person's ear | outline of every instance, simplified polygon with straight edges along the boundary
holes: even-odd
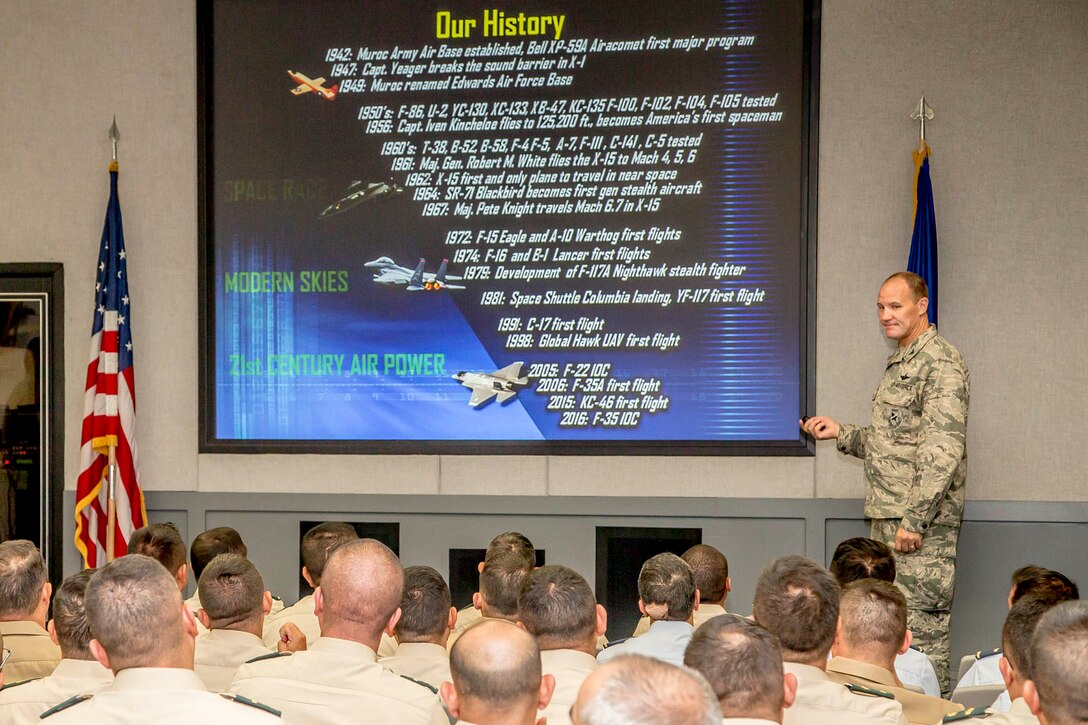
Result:
[[[440,684],[439,693],[441,698],[450,714],[455,718],[460,718],[459,699],[456,690],[451,682],[445,681]]]
[[[56,632],[54,619],[50,619],[47,623],[47,630],[49,634],[51,640],[55,645],[59,646],[59,641]]]
[[[607,612],[603,605],[597,604],[596,607],[596,625],[595,636],[599,638],[606,634],[607,626]]]
[[[180,591],[184,591],[188,578],[188,564],[182,564],[176,572],[174,577]]]
[[[640,613],[644,616],[648,616],[644,602],[640,598],[638,601],[638,605]]]
[[[1032,680],[1026,680],[1023,686],[1022,696],[1032,713],[1038,717],[1041,715],[1041,704],[1039,694],[1037,688]]]
[[[95,660],[107,669],[112,670],[108,655],[100,642],[96,639],[91,639],[88,645],[89,650]]]
[[[394,635],[394,631],[397,624],[400,620],[402,616],[402,610],[399,606],[390,617],[384,629],[384,633],[391,637]]]
[[[485,562],[480,561],[478,565],[478,574],[482,574],[483,571],[485,566]]]
[[[700,590],[696,587],[694,599],[693,611],[697,611],[701,602],[701,594]]]
[[[450,609],[446,629],[453,630],[456,626],[458,615],[457,609],[451,606]]]
[[[320,586],[315,588],[314,595],[314,612],[315,616],[320,616],[323,611],[323,592]]]
[[[897,654],[902,655],[909,649],[911,644],[913,640],[913,636],[911,630],[907,629],[904,638],[903,642]]]
[[[272,606],[273,601],[272,597],[271,592],[266,590],[263,594],[262,599],[262,613],[266,615],[270,613]]]
[[[556,684],[555,677],[549,673],[542,676],[538,694],[538,710],[544,710],[548,705],[553,695]]]
[[[48,580],[43,585],[40,600],[43,603],[48,607],[48,605],[51,599],[52,591],[52,585]]]
[[[841,647],[842,641],[842,635],[843,625],[841,616],[837,619],[835,633],[832,645],[832,655],[834,656],[837,650]]]
[[[205,609],[201,608],[196,612],[196,617],[203,626],[207,629],[211,630],[211,619]]]
[[[304,579],[310,587],[315,589],[318,587],[314,582],[314,580],[307,568],[308,567],[303,566],[301,570],[302,575]]]
[[[731,578],[727,576],[726,581],[726,585],[725,590],[727,593],[731,592]]]
[[[784,673],[783,683],[784,687],[783,706],[785,708],[791,707],[795,701],[798,686],[798,682],[795,675],[791,673]]]
[[[920,316],[926,316],[928,310],[929,302],[929,298],[923,297],[918,301],[917,305],[919,309]]]
[[[1011,663],[1005,654],[1002,654],[999,659],[999,669],[1003,680],[1007,688],[1012,686],[1014,678],[1014,669]]]
[[[187,634],[194,638],[197,636],[199,631],[197,626],[195,617],[187,605],[183,603],[181,605],[181,618]]]
[[[480,592],[475,592],[472,598],[472,602],[475,609],[481,610],[484,602],[483,598]]]

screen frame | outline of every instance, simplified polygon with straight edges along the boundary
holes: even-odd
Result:
[[[534,441],[379,440],[221,439],[215,435],[216,408],[215,391],[215,303],[214,194],[210,193],[214,139],[213,77],[211,69],[215,54],[212,20],[215,6],[231,0],[197,0],[197,164],[199,338],[198,342],[199,410],[198,452],[214,454],[317,454],[496,455],[755,456],[815,456],[814,442],[799,432],[797,439],[761,441],[650,441],[642,440],[582,441],[556,440]],[[816,289],[820,49],[822,0],[803,0],[802,107],[801,190],[799,296],[802,314],[799,335],[799,402],[803,417],[815,410]]]

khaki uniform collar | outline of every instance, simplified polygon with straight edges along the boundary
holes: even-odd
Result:
[[[906,361],[911,359],[921,351],[923,347],[931,341],[937,334],[937,330],[935,325],[930,324],[926,331],[904,348],[897,347],[895,352],[888,358],[888,365]]]
[[[38,636],[43,635],[48,637],[48,631],[36,622],[28,620],[20,620],[16,621],[6,621],[0,622],[0,634],[7,636],[33,635]]]
[[[833,657],[829,662],[827,667],[830,671],[865,680],[881,686],[900,688],[893,673],[881,667],[867,663],[843,657]]]
[[[131,690],[195,690],[206,691],[204,684],[192,669],[156,667],[139,667],[125,669],[118,672],[110,689],[114,691]]]

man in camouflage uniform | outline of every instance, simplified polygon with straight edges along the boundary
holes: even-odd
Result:
[[[909,598],[909,625],[917,645],[932,657],[943,690],[949,688],[949,657],[948,630],[954,583],[957,540],[963,512],[966,465],[966,431],[969,394],[969,373],[959,352],[928,322],[928,290],[922,278],[903,271],[886,279],[878,295],[878,317],[887,337],[898,341],[898,348],[888,360],[884,376],[874,396],[871,423],[866,427],[839,423],[823,415],[802,421],[802,429],[818,440],[836,439],[838,451],[864,459],[866,486],[865,515],[871,519],[871,537],[886,543],[896,551],[897,581]]]

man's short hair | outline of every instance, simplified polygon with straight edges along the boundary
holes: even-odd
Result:
[[[216,557],[206,566],[198,584],[198,591],[201,607],[211,620],[211,629],[225,629],[257,619],[262,613],[265,588],[263,578],[255,565],[242,555],[227,553]]]
[[[1051,608],[1038,622],[1031,648],[1032,679],[1038,692],[1041,708],[1048,722],[1088,722],[1088,669],[1084,666],[1088,659],[1088,601],[1065,601]]]
[[[485,564],[495,557],[504,557],[508,554],[512,554],[522,560],[526,568],[533,568],[536,563],[535,549],[531,541],[521,533],[512,531],[500,534],[493,538],[487,548],[485,555]]]
[[[531,568],[526,566],[524,557],[514,553],[505,552],[494,556],[485,563],[479,579],[480,593],[486,603],[490,613],[505,618],[515,618],[518,612],[518,600],[523,584]]]
[[[800,556],[788,555],[775,560],[765,568],[758,580],[753,605],[753,613],[756,620],[777,636],[783,649],[784,658],[789,661],[791,653],[806,659],[826,658],[834,639],[839,612],[839,585],[829,572],[810,560]]]
[[[714,547],[706,544],[696,544],[683,553],[681,557],[692,569],[695,583],[700,592],[701,601],[716,603],[721,602],[726,596],[729,576],[728,561],[724,554]]]
[[[885,657],[893,657],[903,644],[907,630],[907,601],[902,592],[893,584],[875,579],[863,579],[848,584],[842,591],[840,601],[840,614],[842,622],[842,636],[850,646],[871,649]]]
[[[185,637],[182,615],[183,602],[175,580],[158,561],[141,554],[130,554],[112,561],[96,571],[87,587],[84,604],[92,635],[104,647],[114,671],[157,664],[181,647]]]
[[[719,705],[710,686],[698,672],[686,667],[681,667],[659,660],[638,655],[621,655],[601,666],[591,677],[604,679],[592,694],[585,698],[580,695],[575,707],[581,723],[586,725],[720,725],[722,718]]]
[[[402,615],[395,627],[395,633],[400,641],[415,641],[432,637],[443,633],[448,625],[451,604],[451,595],[449,587],[438,571],[428,566],[412,566],[404,569],[404,593],[400,605]]]
[[[1079,599],[1079,589],[1076,583],[1060,572],[1051,569],[1030,565],[1017,570],[1013,573],[1012,580],[1013,589],[1011,597],[1011,601],[1014,605],[1018,600],[1030,594],[1042,592],[1049,592],[1051,596],[1064,600]]]
[[[890,275],[882,284],[886,284],[893,279],[899,278],[903,280],[911,290],[913,297],[915,301],[929,297],[929,292],[927,283],[922,277],[914,273],[907,271],[901,271]]]
[[[777,638],[760,625],[746,618],[731,614],[725,614],[716,617],[703,624],[695,633],[685,652],[684,663],[701,673],[709,682],[720,704],[722,716],[728,718],[779,715],[784,704],[783,663]]]
[[[666,552],[653,556],[643,564],[638,577],[638,592],[647,614],[653,620],[685,621],[691,616],[695,603],[695,592],[696,588],[692,569],[684,560],[674,554]]]
[[[531,571],[525,579],[518,601],[518,618],[527,631],[535,637],[540,648],[547,650],[582,646],[595,638],[597,615],[595,595],[591,587],[579,573],[564,566],[550,565]]]
[[[346,622],[363,628],[368,636],[378,638],[403,598],[404,576],[399,559],[386,545],[374,539],[358,539],[341,545],[332,550],[325,565],[321,586],[324,598],[324,614],[321,622],[323,631],[327,623]]]
[[[307,570],[314,586],[320,585],[324,569],[331,554],[336,548],[345,544],[359,539],[358,533],[351,524],[342,522],[327,522],[316,525],[306,532],[303,537],[300,551],[302,564]]]
[[[0,615],[7,617],[16,616],[29,617],[37,609],[47,577],[43,558],[37,547],[30,540],[18,539],[0,543]]]
[[[890,547],[883,542],[864,537],[854,537],[843,541],[836,547],[829,569],[841,586],[862,579],[870,578],[893,583],[896,575],[896,567],[894,555]]]
[[[230,527],[216,527],[203,532],[194,539],[190,547],[190,559],[192,566],[193,576],[198,580],[207,565],[218,555],[227,553],[240,555],[244,557],[248,556],[248,550],[238,531]]]
[[[92,659],[88,646],[92,637],[85,609],[85,597],[88,584],[95,570],[85,569],[66,578],[56,590],[53,600],[53,619],[56,636],[64,658],[79,659]]]
[[[499,620],[485,620],[467,630],[455,641],[450,653],[450,671],[455,690],[460,698],[470,698],[486,704],[491,708],[502,711],[530,697],[535,698],[541,685],[542,669],[539,649],[530,635],[512,623]],[[496,636],[497,629],[503,636]]]
[[[159,562],[173,577],[187,562],[186,548],[177,527],[172,523],[157,523],[134,530],[128,541],[128,553],[145,555]]]
[[[1061,601],[1071,601],[1067,599],[1055,599],[1050,592],[1038,592],[1019,599],[1009,610],[1002,629],[1002,645],[1003,653],[1018,674],[1021,681],[1032,679],[1031,658],[1031,646],[1036,626],[1043,615]]]

